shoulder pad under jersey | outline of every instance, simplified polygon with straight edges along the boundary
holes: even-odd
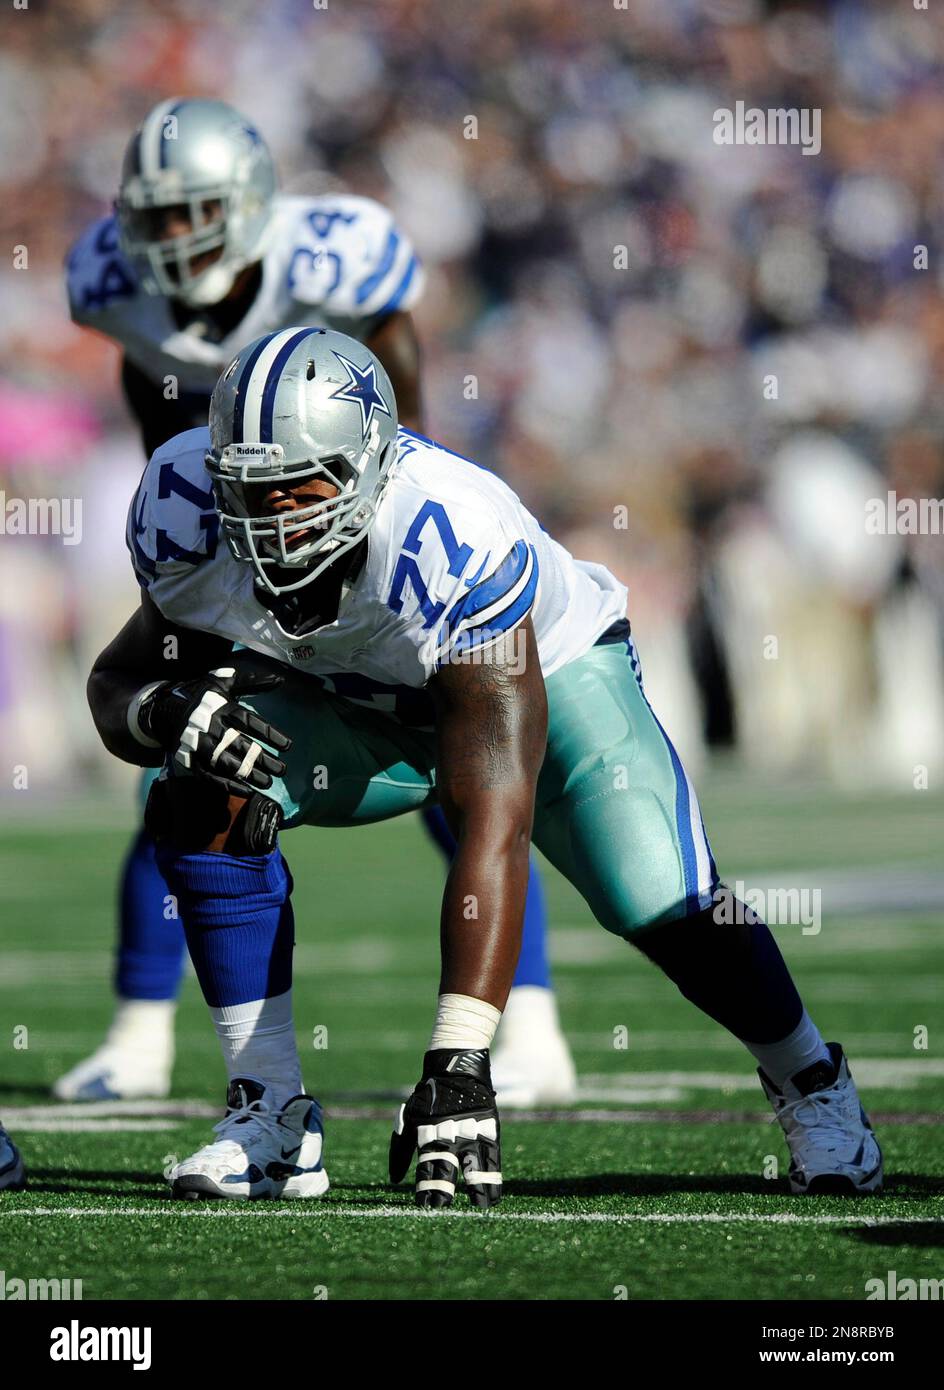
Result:
[[[399,462],[385,502],[382,529],[389,557],[381,583],[386,608],[399,619],[398,641],[408,638],[415,650],[427,680],[446,663],[488,646],[523,622],[535,602],[539,579],[538,557],[516,510],[508,507],[505,485],[486,470],[408,431],[400,430]]]
[[[93,223],[75,242],[65,261],[67,291],[72,319],[77,323],[95,325],[100,316],[116,309],[139,294],[139,287],[132,268],[120,250],[115,215],[109,215]]]
[[[215,557],[218,540],[218,520],[211,483],[205,469],[204,458],[209,445],[209,430],[203,426],[177,435],[154,452],[144,472],[129,509],[126,538],[138,582],[150,591],[159,607],[163,607],[160,598],[162,584],[178,579]]]
[[[351,322],[381,318],[396,310],[409,310],[417,301],[423,289],[423,273],[412,244],[386,208],[371,199],[349,195],[326,195],[318,198],[298,199],[294,216],[285,223],[286,290],[301,305],[319,305],[332,319]]]

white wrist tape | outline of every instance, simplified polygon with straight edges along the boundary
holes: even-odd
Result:
[[[461,994],[448,993],[439,995],[437,1013],[429,1049],[474,1050],[489,1048],[501,1017],[501,1011],[483,1000]]]
[[[127,709],[127,723],[130,732],[137,742],[143,746],[151,748],[159,748],[161,745],[142,731],[139,724],[139,716],[142,705],[152,692],[165,683],[162,681],[156,681],[147,685],[137,692]]]

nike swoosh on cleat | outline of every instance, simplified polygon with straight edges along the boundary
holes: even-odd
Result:
[[[255,1164],[251,1164],[242,1174],[224,1174],[220,1180],[221,1185],[242,1183],[247,1182],[251,1184],[255,1184],[263,1180],[264,1175],[260,1169]]]
[[[322,1172],[322,1163],[309,1167],[301,1167],[297,1165],[282,1164],[274,1161],[267,1165],[266,1175],[271,1179],[280,1180]]]

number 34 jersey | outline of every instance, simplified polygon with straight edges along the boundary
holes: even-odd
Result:
[[[207,324],[199,315],[180,328],[169,299],[144,292],[120,249],[114,215],[95,222],[77,241],[66,261],[68,295],[73,321],[99,331],[122,347],[128,360],[155,384],[163,386],[167,376],[175,378],[180,392],[210,393],[223,369],[248,340],[285,327],[306,324],[329,327],[363,340],[380,319],[397,309],[410,310],[421,295],[423,275],[413,248],[385,208],[370,199],[348,195],[301,197],[277,195],[262,264],[262,283],[244,319],[218,343],[205,337]]]
[[[252,566],[235,558],[220,538],[204,457],[209,445],[209,430],[194,429],[177,436],[154,452],[129,511],[127,538],[138,580],[164,616],[177,625],[211,633],[274,657],[299,671],[316,675],[336,694],[387,712],[409,723],[429,725],[428,702],[415,699],[446,661],[474,658],[531,614],[545,677],[585,652],[607,628],[626,614],[627,590],[603,566],[576,560],[544,531],[513,491],[491,472],[404,428],[398,432],[398,453],[369,535],[366,561],[344,591],[336,619],[297,637],[287,636],[270,611],[266,594],[255,586]]]

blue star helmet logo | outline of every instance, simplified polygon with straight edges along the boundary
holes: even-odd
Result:
[[[377,387],[374,362],[370,362],[364,369],[335,351],[334,355],[346,370],[348,380],[332,394],[331,399],[338,399],[357,404],[361,411],[362,433],[365,438],[372,422],[375,411],[392,418],[391,412]]]

